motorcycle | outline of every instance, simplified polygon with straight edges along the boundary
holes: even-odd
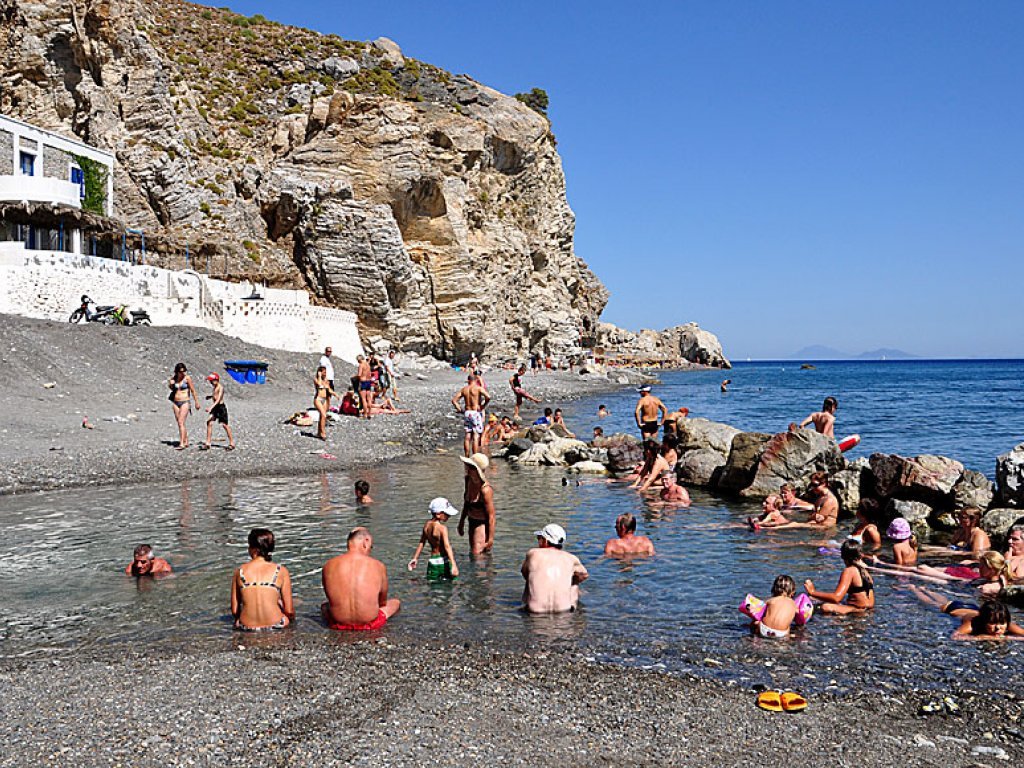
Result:
[[[92,306],[96,303],[89,297],[85,294],[81,298],[80,307],[73,312],[69,318],[69,323],[78,323],[84,319],[88,322],[98,322],[110,325],[140,325],[147,326],[151,325],[151,319],[146,310],[129,310],[127,305],[96,305],[94,310]]]

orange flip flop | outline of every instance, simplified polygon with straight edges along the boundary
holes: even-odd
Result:
[[[757,706],[767,711],[774,712],[780,712],[784,710],[782,698],[778,691],[767,690],[760,693],[757,697]]]
[[[781,694],[781,707],[787,712],[798,712],[807,708],[808,703],[803,697],[796,693],[792,692],[786,692]]]

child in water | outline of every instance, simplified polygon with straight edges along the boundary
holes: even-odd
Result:
[[[918,542],[916,537],[913,533],[910,524],[905,518],[897,517],[892,520],[887,529],[886,535],[893,543],[893,564],[887,563],[876,556],[872,556],[872,562],[876,565],[894,565],[898,568],[916,566],[918,558]]]
[[[457,578],[460,572],[455,561],[446,526],[447,521],[458,512],[445,497],[438,497],[431,501],[429,509],[431,519],[424,525],[419,543],[408,565],[409,571],[416,570],[419,557],[425,545],[429,543],[431,548],[431,555],[428,560],[427,579],[432,581],[449,580]]]
[[[759,619],[755,617],[750,626],[752,633],[764,638],[782,639],[788,637],[793,623],[798,617],[798,605],[793,598],[796,588],[794,579],[787,575],[778,575],[774,581],[772,588],[772,597],[765,602],[763,612],[758,612]]]
[[[805,589],[811,597],[822,602],[821,609],[823,613],[841,615],[864,612],[875,607],[875,597],[873,589],[873,581],[864,563],[860,544],[852,540],[847,540],[841,547],[840,554],[845,566],[835,590],[831,593],[816,590],[813,582],[809,579],[805,581]]]

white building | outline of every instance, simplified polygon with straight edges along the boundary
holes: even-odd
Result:
[[[21,243],[26,249],[86,253],[81,232],[75,223],[78,217],[71,215],[66,223],[60,213],[75,213],[82,209],[87,190],[87,177],[78,158],[83,158],[98,171],[93,197],[97,204],[96,213],[109,216],[113,209],[113,174],[115,159],[113,154],[0,114],[0,203],[6,203],[4,216],[0,223],[0,249],[4,249],[4,243]]]

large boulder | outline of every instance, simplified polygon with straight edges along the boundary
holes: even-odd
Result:
[[[829,481],[830,487],[839,502],[841,511],[851,515],[855,514],[861,500],[861,490],[862,476],[867,469],[867,459],[861,458],[841,471],[830,474]]]
[[[949,507],[952,503],[952,490],[964,472],[964,467],[960,462],[941,456],[925,455],[909,458],[893,454],[875,453],[869,459],[870,467],[876,493],[882,498],[893,498],[918,501],[937,507]]]
[[[595,447],[592,445],[583,444],[580,446],[574,446],[565,452],[564,457],[567,463],[572,464],[583,461],[595,461],[606,465],[608,458],[608,454],[607,449]]]
[[[727,493],[738,493],[749,486],[754,478],[762,452],[773,436],[767,433],[741,432],[734,436],[726,463],[722,468],[718,481],[717,489]]]
[[[582,473],[601,474],[605,474],[607,471],[606,467],[602,463],[594,461],[581,461],[573,464],[569,467],[569,471]]]
[[[1020,443],[1009,452],[999,455],[996,461],[996,481],[998,486],[1000,503],[1008,507],[1024,508],[1024,443]]]
[[[568,454],[574,454],[579,455],[580,452],[589,450],[589,446],[582,441],[573,439],[556,437],[554,440],[547,444],[546,459],[546,463],[554,465],[561,465],[574,462],[567,460]]]
[[[993,538],[1004,540],[1010,528],[1017,523],[1024,525],[1024,514],[1021,509],[1001,508],[994,508],[985,513],[980,522],[980,527]]]
[[[701,418],[688,419],[677,421],[677,432],[679,439],[677,449],[680,454],[684,454],[690,451],[709,449],[721,454],[724,460],[730,452],[733,438],[741,431],[730,425]]]
[[[639,463],[643,460],[643,450],[639,444],[626,442],[620,442],[607,449],[608,453],[608,468],[613,472],[621,473],[630,471]]]
[[[983,510],[988,508],[992,503],[995,493],[995,485],[983,474],[973,470],[965,470],[959,481],[954,486],[952,490],[954,505],[954,509],[962,509],[968,507],[976,507]]]
[[[534,446],[533,442],[527,439],[517,437],[510,441],[505,448],[505,457],[512,457],[517,456],[528,451]]]
[[[722,469],[726,463],[726,456],[710,448],[701,449],[688,451],[679,458],[677,464],[677,475],[680,482],[689,486],[711,487],[715,486]]]
[[[549,463],[548,458],[548,444],[542,443],[536,443],[531,445],[530,449],[512,458],[513,462],[526,466],[535,466]]]
[[[930,506],[922,502],[897,499],[891,499],[885,510],[890,518],[901,517],[905,518],[918,533],[927,533],[929,528],[928,521],[934,511]]]
[[[741,495],[751,497],[761,497],[777,491],[782,483],[796,483],[815,471],[824,471],[831,474],[845,467],[846,463],[834,439],[806,429],[797,429],[774,435],[765,445],[760,455],[753,479],[749,485],[741,490]]]

